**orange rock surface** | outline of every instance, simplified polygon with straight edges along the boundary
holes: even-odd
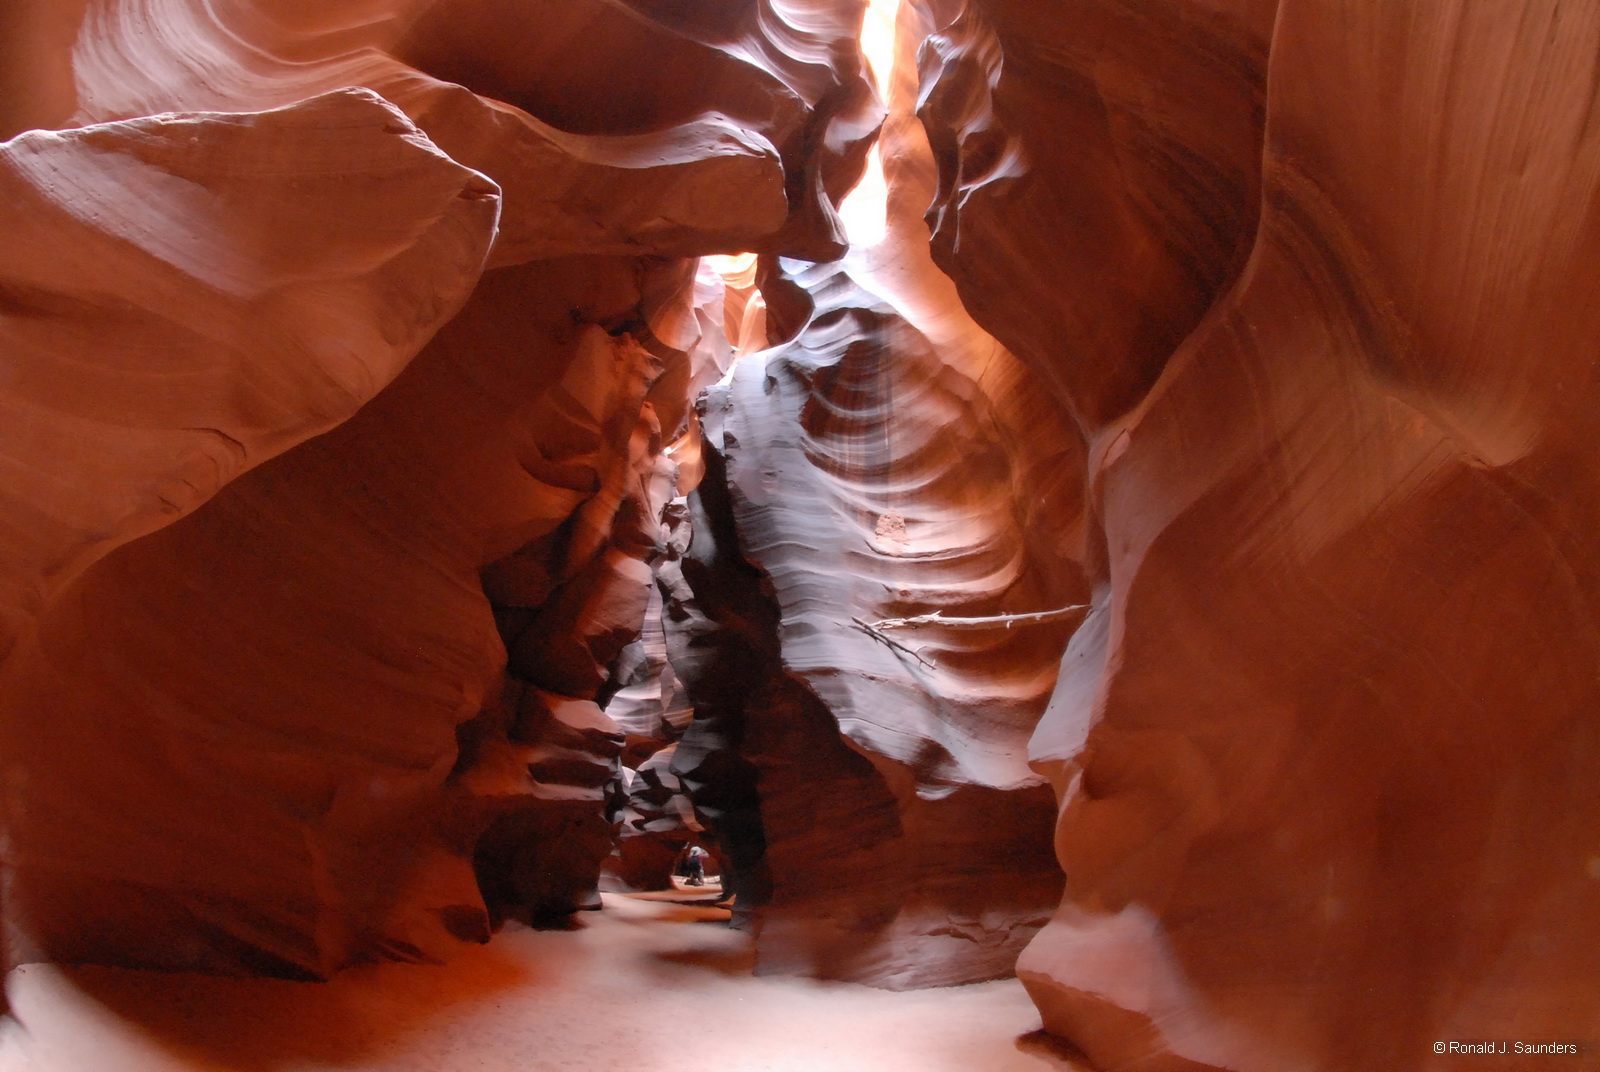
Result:
[[[1068,880],[1064,904],[1018,965],[1048,1025],[1105,1069],[1464,1068],[1476,1058],[1434,1052],[1450,1040],[1592,1038],[1600,1025],[1597,768],[1592,495],[1595,304],[1582,296],[1600,255],[1592,84],[1595,11],[1587,5],[1311,3],[1249,4],[1038,4],[977,0],[931,50],[926,115],[946,179],[935,247],[977,317],[1017,350],[1076,412],[1088,439],[1095,609],[1074,638],[1030,754],[1062,798],[1055,846]],[[1259,160],[1260,225],[1250,227]]]
[[[690,389],[706,375],[692,319],[695,256],[712,251],[838,244],[829,197],[852,184],[877,108],[859,73],[849,10],[790,25],[762,3],[711,35],[598,5],[590,15],[626,25],[583,37],[592,58],[627,46],[723,72],[702,84],[663,76],[651,91],[665,122],[577,122],[549,100],[584,100],[593,67],[522,68],[528,82],[493,100],[406,63],[413,58],[477,86],[522,18],[519,5],[371,4],[328,11],[288,2],[94,0],[77,8],[27,5],[6,23],[8,55],[27,55],[34,81],[7,106],[10,127],[42,126],[0,146],[11,219],[4,251],[5,458],[11,466],[0,552],[7,658],[0,672],[0,752],[5,764],[4,910],[11,962],[44,959],[321,977],[356,960],[438,958],[507,914],[557,915],[588,904],[611,839],[621,733],[599,709],[615,662],[644,623],[662,510],[677,475],[663,448],[689,430]],[[482,16],[499,32],[444,33]]]
[[[1450,1039],[1600,1040],[1600,678],[1595,279],[1600,273],[1600,8],[1586,0],[902,0],[894,56],[863,63],[861,0],[356,0],[16,0],[0,16],[0,594],[0,910],[8,965],[39,960],[322,978],[358,960],[439,960],[512,917],[543,925],[590,906],[623,823],[637,841],[610,865],[618,883],[660,883],[666,854],[691,836],[712,846],[758,970],[927,987],[1019,972],[1049,1029],[1102,1072],[1518,1069],[1448,1051]]]

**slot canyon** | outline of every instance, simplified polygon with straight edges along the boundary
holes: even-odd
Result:
[[[697,1065],[747,1072],[1582,1072],[1600,1071],[1600,0],[6,0],[0,15],[0,878],[0,941],[7,978],[0,1072],[672,1072]]]

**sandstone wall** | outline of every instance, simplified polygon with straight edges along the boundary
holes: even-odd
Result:
[[[353,960],[437,958],[507,914],[558,914],[589,903],[616,813],[612,784],[624,735],[600,712],[619,654],[640,631],[676,468],[663,452],[688,430],[689,399],[706,373],[693,333],[694,257],[712,251],[837,245],[830,198],[851,184],[878,113],[855,56],[852,6],[747,3],[714,26],[683,25],[620,5],[546,5],[538,13],[567,62],[499,72],[505,42],[524,39],[530,5],[93,0],[85,5],[22,5],[4,21],[6,56],[28,55],[32,83],[6,104],[7,131],[43,126],[0,146],[9,196],[3,299],[6,504],[0,565],[7,657],[0,671],[0,753],[4,758],[4,906],[9,957],[322,976]],[[717,73],[693,82],[640,62],[660,117],[572,113],[551,103],[592,101],[594,78],[632,50]]]
[[[1063,905],[1018,965],[1048,1025],[1105,1069],[1463,1068],[1489,1059],[1433,1056],[1436,1039],[1592,1037],[1596,1027],[1596,723],[1592,489],[1595,305],[1584,296],[1595,262],[1594,8],[1580,4],[1374,4],[1289,0],[1273,5],[1072,3],[1052,6],[977,0],[929,51],[927,117],[946,177],[935,247],[976,315],[1075,406],[1089,438],[1088,501],[1098,530],[1095,609],[1074,638],[1030,754],[1062,799],[1055,847],[1068,879]]]

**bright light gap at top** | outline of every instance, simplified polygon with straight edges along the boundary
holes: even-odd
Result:
[[[839,212],[848,240],[854,248],[867,248],[882,240],[886,233],[887,191],[879,148],[874,144],[862,179],[840,203]],[[900,0],[869,0],[859,40],[863,54],[868,58],[869,74],[883,100],[887,101],[895,54],[895,28]],[[731,285],[752,286],[753,253],[732,255],[717,255],[704,258],[705,262]]]

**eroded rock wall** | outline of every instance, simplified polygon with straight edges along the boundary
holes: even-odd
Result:
[[[935,247],[973,311],[1074,405],[1089,438],[1088,497],[1105,558],[1091,562],[1096,607],[1073,640],[1029,753],[1062,798],[1055,846],[1068,882],[1061,909],[1018,964],[1047,1024],[1104,1069],[1488,1068],[1495,1059],[1434,1054],[1435,1040],[1592,1037],[1599,1023],[1594,934],[1600,924],[1593,542],[1595,304],[1583,295],[1596,273],[1595,9],[1588,4],[1400,5],[1285,0],[1274,5],[973,2],[930,51],[925,116],[945,174]]]
[[[861,291],[834,266],[800,277],[817,305],[810,324],[793,343],[741,362],[728,387],[706,396],[708,441],[723,459],[742,554],[758,569],[771,609],[772,693],[747,704],[740,753],[757,766],[773,898],[760,914],[758,966],[905,986],[963,982],[1007,973],[1021,942],[1053,899],[1060,879],[1045,849],[1050,811],[1044,785],[1024,766],[1026,738],[1039,714],[1072,612],[1012,629],[1032,612],[1059,610],[1072,596],[1030,563],[1009,502],[1015,485],[1000,431],[980,392],[886,305]]]
[[[26,135],[5,144],[17,220],[8,230],[5,310],[7,503],[4,547],[4,665],[0,669],[0,755],[4,755],[7,952],[11,958],[118,956],[134,944],[158,964],[234,956],[233,935],[210,934],[186,946],[167,924],[197,897],[234,896],[240,932],[271,932],[271,909],[251,903],[276,866],[245,882],[237,872],[283,855],[302,862],[318,850],[301,836],[236,838],[293,773],[292,754],[268,760],[257,751],[283,740],[231,712],[227,695],[273,675],[271,653],[233,642],[284,609],[275,592],[251,602],[234,579],[260,565],[265,548],[240,545],[220,506],[182,531],[227,550],[205,570],[139,570],[151,547],[246,478],[269,498],[293,446],[348,419],[394,377],[472,289],[494,234],[499,192],[489,181],[442,156],[394,108],[360,90],[254,115],[193,114]],[[228,893],[195,890],[183,878],[187,863],[162,847],[192,837],[236,846],[226,866],[207,856],[202,865]],[[236,793],[230,815],[186,803],[197,784]],[[446,682],[460,681],[460,644],[425,661]],[[137,935],[118,934],[111,902],[142,918]],[[279,692],[280,732],[297,725],[296,695]],[[186,764],[169,751],[179,723],[193,748]],[[327,811],[334,785],[302,786]],[[274,935],[242,944],[276,958]],[[414,740],[385,745],[392,757],[415,756]],[[353,175],[381,204],[351,196]],[[336,729],[322,743],[337,754],[346,738]],[[300,914],[305,900],[285,899],[283,913]],[[252,771],[238,787],[234,762]],[[300,664],[312,681],[322,668]]]
[[[724,758],[752,780],[748,814],[761,822],[759,899],[741,911],[756,931],[758,971],[805,973],[899,987],[961,983],[1004,975],[1053,902],[1062,879],[1045,848],[1053,810],[1040,777],[1025,766],[1025,741],[1044,707],[1062,645],[1087,608],[1080,547],[1083,441],[1064,410],[1032,386],[1022,365],[966,316],[949,281],[931,262],[923,213],[938,178],[916,117],[915,27],[901,37],[909,52],[886,74],[888,117],[879,145],[888,182],[870,177],[843,210],[860,245],[841,261],[810,267],[766,260],[758,271],[771,350],[748,355],[702,406],[711,457],[696,503],[695,539],[683,564],[687,681],[699,715],[680,748],[680,766]],[[695,673],[700,665],[741,667],[738,680],[761,680],[758,689],[732,687],[728,674]]]
[[[916,278],[896,291],[939,325],[931,338],[837,265],[806,274],[791,257],[836,258],[845,251],[834,202],[853,183],[882,110],[860,71],[857,4],[735,4],[713,18],[640,5],[380,4],[336,14],[258,3],[90,0],[61,63],[72,79],[26,101],[36,119],[96,132],[154,111],[204,108],[244,116],[360,85],[403,136],[498,197],[467,283],[490,268],[459,314],[371,405],[269,468],[228,484],[204,514],[138,541],[44,603],[38,640],[16,663],[6,720],[20,785],[7,890],[21,956],[321,975],[355,959],[433,956],[513,915],[538,920],[587,906],[624,805],[616,778],[628,761],[679,779],[721,850],[740,914],[759,927],[762,968],[919,986],[1004,975],[1061,881],[1045,849],[1051,809],[1044,782],[1022,762],[1065,638],[1086,597],[1076,544],[1065,551],[1037,533],[1056,524],[1081,533],[1081,437],[1031,391],[1016,362],[960,315],[914,218],[934,184],[924,144],[913,146],[895,215]],[[663,611],[696,717],[655,769],[628,750],[646,738],[601,709],[642,682],[635,651],[646,617]],[[689,401],[766,335],[787,347],[739,374],[707,460]],[[684,264],[686,255],[759,249],[762,296]],[[642,74],[621,88],[582,57],[604,49]],[[903,69],[895,98],[901,141],[910,129],[912,83]],[[753,369],[769,369],[786,387],[765,401],[749,392]],[[761,503],[752,469],[771,462],[776,497]],[[218,852],[224,830],[249,831],[245,850]],[[423,340],[467,297],[435,305]],[[114,796],[153,800],[149,813],[108,807]],[[242,240],[224,250],[247,268],[259,251]]]
[[[860,71],[858,3],[379,0],[332,8],[271,0],[28,0],[0,12],[0,129],[0,275],[0,719],[6,956],[322,976],[355,959],[435,957],[508,915],[553,916],[588,904],[619,817],[621,765],[679,782],[719,849],[763,968],[915,986],[1002,974],[1065,878],[1065,896],[1019,965],[1047,1023],[1103,1069],[1459,1068],[1435,1039],[1578,1037],[1599,1031],[1600,864],[1594,608],[1596,259],[1595,8],[1584,2],[1369,4],[1351,0],[930,0],[901,6],[902,50],[927,37],[920,88],[901,62],[886,93],[884,237],[847,253],[836,203],[860,172],[882,109]],[[749,249],[760,298],[690,259]],[[668,669],[695,712],[668,704]]]
[[[481,32],[454,44],[429,36],[431,5],[379,3],[328,10],[287,3],[96,0],[47,12],[30,4],[5,23],[7,55],[27,50],[46,77],[7,105],[9,127],[54,126],[4,143],[19,219],[7,232],[6,361],[18,503],[5,520],[7,660],[0,672],[0,751],[5,756],[5,916],[11,961],[40,958],[320,977],[355,959],[437,957],[507,914],[565,912],[590,900],[618,804],[610,789],[625,736],[599,709],[646,612],[661,514],[678,474],[664,451],[687,431],[691,393],[708,374],[692,345],[693,257],[705,252],[834,242],[829,194],[850,184],[877,115],[855,58],[852,5],[783,5],[787,22],[762,3],[703,42],[662,20],[623,11],[633,49],[683,52],[727,77],[654,86],[666,123],[579,123],[517,106],[584,97],[585,78],[613,61],[605,34],[579,35],[591,62],[523,73],[545,90],[484,97],[405,62],[423,38],[440,70],[486,71],[522,12],[516,4],[478,5]]]

